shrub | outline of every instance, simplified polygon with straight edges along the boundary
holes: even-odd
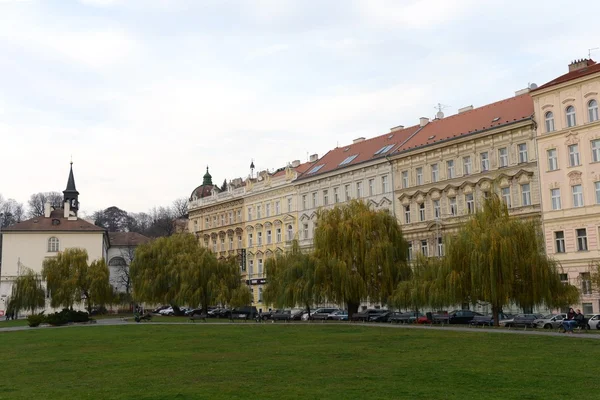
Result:
[[[64,309],[60,312],[56,312],[53,314],[49,314],[46,318],[46,322],[51,325],[56,326],[64,325],[71,322],[76,323],[83,322],[87,322],[90,320],[89,315],[87,312],[71,310],[67,309]]]
[[[56,312],[52,314],[48,314],[46,317],[46,322],[51,325],[54,326],[58,326],[67,324],[69,322],[67,319],[65,314],[61,312],[60,313]]]
[[[33,314],[27,317],[29,327],[36,327],[40,325],[45,320],[45,316],[42,314]]]

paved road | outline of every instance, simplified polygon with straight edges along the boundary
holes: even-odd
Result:
[[[588,334],[584,333],[566,334],[540,329],[530,329],[528,330],[499,328],[495,329],[446,326],[442,327],[438,326],[419,325],[360,323],[334,323],[328,322],[327,325],[336,324],[341,324],[349,326],[355,326],[376,327],[394,329],[408,329],[462,332],[483,333],[509,334],[543,336],[549,336],[584,339],[593,339],[600,340],[600,334]],[[89,327],[100,326],[131,325],[137,325],[119,318],[113,319],[98,319],[95,324],[90,324],[72,325],[57,327],[44,326],[36,328],[30,328],[26,326],[0,328],[0,332],[20,331],[46,329],[66,329],[75,326]],[[194,324],[187,322],[144,322],[139,325],[196,325],[200,326],[205,325],[221,325],[254,326],[258,324],[254,322],[243,323],[245,322],[198,322]],[[261,325],[296,326],[318,326],[326,323],[310,322],[312,323],[289,323],[291,324],[279,323],[275,324],[269,323],[261,323]]]

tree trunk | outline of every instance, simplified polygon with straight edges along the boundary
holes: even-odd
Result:
[[[492,307],[492,311],[494,323],[494,326],[498,327],[499,325],[499,315],[500,307],[493,305]]]
[[[349,302],[351,301],[347,302],[348,314],[349,321],[352,321],[353,316],[358,312],[359,304],[360,303]]]

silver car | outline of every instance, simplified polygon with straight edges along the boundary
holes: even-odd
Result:
[[[566,317],[566,314],[550,314],[538,319],[533,321],[533,326],[537,328],[552,329],[556,329],[560,327],[563,321]]]
[[[589,318],[588,323],[590,329],[596,329],[600,330],[600,314],[596,314]]]

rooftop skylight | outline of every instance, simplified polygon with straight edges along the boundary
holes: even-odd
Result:
[[[322,164],[318,165],[312,168],[308,173],[309,174],[313,174],[319,171],[325,164]]]
[[[392,144],[391,145],[387,145],[383,147],[376,152],[375,151],[374,155],[383,154],[387,153],[390,150],[396,145]]]
[[[339,164],[339,166],[345,165],[348,164],[354,160],[358,155],[359,154],[355,154],[348,157]]]

